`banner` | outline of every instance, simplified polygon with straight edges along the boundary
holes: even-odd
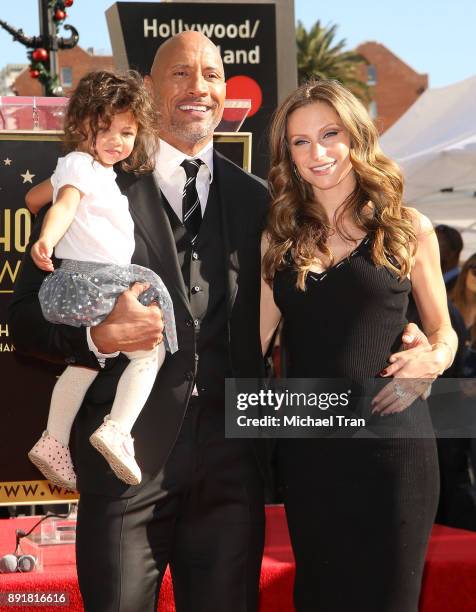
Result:
[[[32,503],[76,498],[77,494],[67,492],[42,480],[42,476],[30,462],[26,454],[45,429],[52,388],[63,367],[22,356],[16,356],[7,321],[7,311],[23,256],[30,237],[32,218],[24,203],[25,195],[30,188],[52,174],[60,151],[60,139],[58,135],[44,134],[7,134],[0,134],[0,363],[2,387],[1,394],[2,443],[0,447],[0,504]]]
[[[0,446],[0,505],[76,499],[77,495],[50,484],[28,459],[27,453],[45,429],[52,390],[58,375],[64,370],[63,366],[16,354],[10,335],[7,319],[7,309],[11,299],[23,256],[29,241],[33,220],[24,203],[25,195],[30,188],[52,175],[61,152],[60,134],[30,133],[0,133],[0,324],[1,424],[2,439]],[[217,150],[231,158],[235,163],[249,169],[251,142],[250,134],[238,133],[234,134],[215,134],[215,146]]]

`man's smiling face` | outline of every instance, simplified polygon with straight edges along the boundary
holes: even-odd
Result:
[[[149,84],[153,90],[159,114],[160,132],[161,138],[180,150],[193,154],[211,140],[214,130],[219,123],[222,117],[226,92],[223,65],[216,46],[199,32],[186,32],[164,43],[157,53],[151,72]]]

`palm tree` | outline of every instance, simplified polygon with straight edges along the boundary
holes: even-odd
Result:
[[[370,89],[361,77],[362,65],[367,64],[367,60],[357,53],[350,51],[343,51],[347,41],[343,39],[336,43],[334,39],[337,29],[337,25],[331,25],[327,27],[323,27],[318,19],[308,32],[299,20],[296,28],[298,72],[299,84],[311,78],[332,78],[338,80],[364,102],[368,103],[371,98]]]

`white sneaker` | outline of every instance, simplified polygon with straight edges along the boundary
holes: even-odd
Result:
[[[136,485],[140,483],[142,478],[140,469],[134,458],[134,449],[133,440],[130,433],[123,431],[118,423],[110,419],[109,414],[104,418],[104,422],[89,438],[90,442],[104,457],[117,477],[127,484]]]

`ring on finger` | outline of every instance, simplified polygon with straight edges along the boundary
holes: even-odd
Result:
[[[394,390],[395,394],[399,399],[403,400],[409,397],[411,394],[407,391],[400,385],[396,382],[394,384]]]

